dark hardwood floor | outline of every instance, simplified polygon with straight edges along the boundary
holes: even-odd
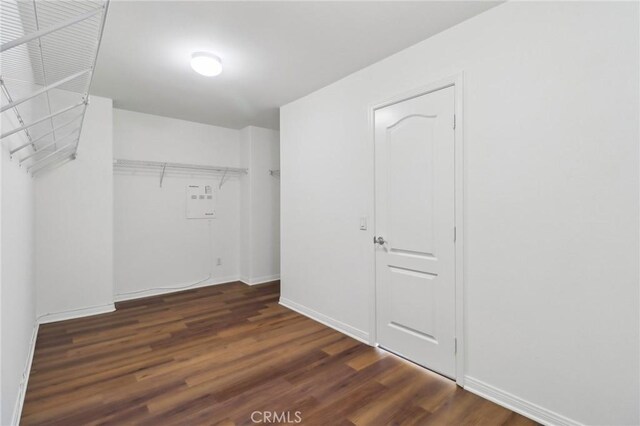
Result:
[[[279,305],[279,286],[278,282],[251,287],[238,282],[120,303],[114,313],[44,325],[40,328],[21,424],[87,425],[92,424],[187,425],[223,425],[265,423],[281,422],[302,420],[302,425],[534,425],[532,421],[457,387],[453,382],[382,351],[368,346]]]

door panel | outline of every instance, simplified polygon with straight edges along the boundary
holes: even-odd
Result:
[[[421,135],[433,134],[435,116],[411,115],[393,124],[387,128],[386,138],[388,146],[388,155],[389,169],[394,171],[388,177],[388,184],[389,204],[397,206],[405,206],[400,209],[389,209],[389,226],[388,237],[393,243],[391,250],[402,250],[419,254],[433,254],[433,203],[431,198],[433,182],[433,138],[425,138]],[[414,185],[416,176],[422,176],[423,184],[419,186]]]
[[[435,327],[435,294],[434,281],[436,275],[428,273],[390,266],[391,284],[395,290],[390,293],[390,299],[391,319],[390,323],[394,328],[408,330],[411,334],[433,342],[437,342]]]
[[[376,186],[376,236],[382,236],[385,242],[376,246],[377,334],[380,346],[449,377],[455,378],[455,287],[454,279],[455,257],[454,232],[454,86],[375,110]]]

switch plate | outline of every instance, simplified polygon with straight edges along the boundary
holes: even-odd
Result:
[[[358,229],[365,231],[367,230],[367,217],[361,217],[360,220],[360,228]]]

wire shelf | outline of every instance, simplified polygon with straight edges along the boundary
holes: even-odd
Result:
[[[157,172],[161,173],[160,180],[160,186],[161,188],[166,172],[179,172],[189,174],[222,175],[219,186],[220,189],[224,183],[227,176],[236,175],[243,175],[248,173],[248,169],[243,168],[194,164],[177,163],[169,162],[145,161],[138,160],[116,159],[113,161],[114,170],[119,171],[144,171]]]
[[[0,0],[0,80],[3,123],[11,123],[12,130],[1,133],[1,143],[8,145],[11,156],[33,173],[60,162],[75,158],[89,98],[89,91],[108,8],[109,0]]]

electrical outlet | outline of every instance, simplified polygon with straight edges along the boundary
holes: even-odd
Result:
[[[222,265],[222,258],[218,257],[217,260],[217,265],[220,266]]]

